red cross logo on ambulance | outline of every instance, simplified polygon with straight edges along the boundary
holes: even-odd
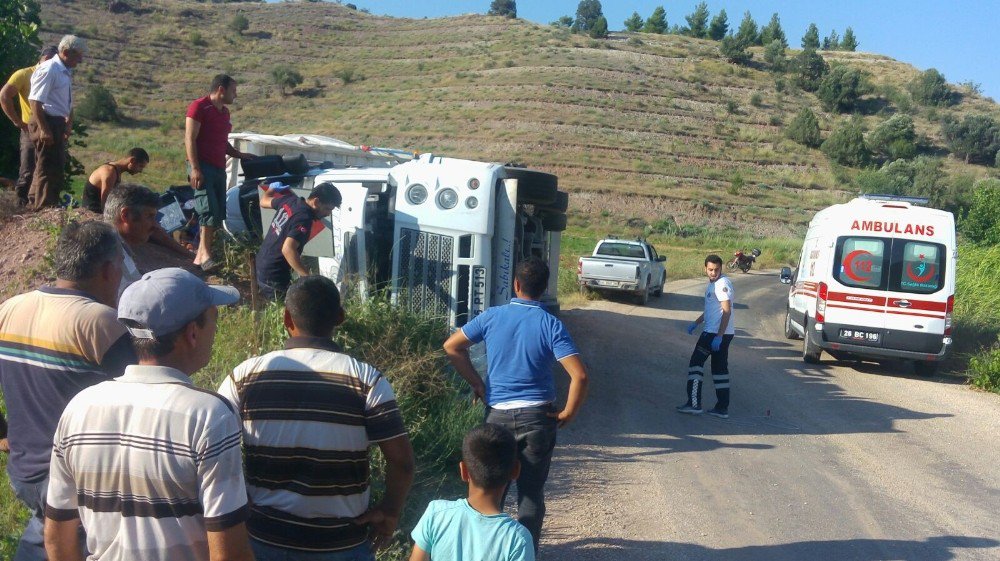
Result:
[[[906,268],[907,276],[913,281],[917,283],[925,283],[933,278],[935,274],[935,269],[934,265],[925,261],[925,254],[919,254],[919,262],[914,267],[914,262],[907,263]]]
[[[856,250],[849,253],[845,258],[843,262],[843,267],[844,273],[847,277],[856,282],[861,283],[871,282],[874,277],[872,255],[869,251],[863,250]]]

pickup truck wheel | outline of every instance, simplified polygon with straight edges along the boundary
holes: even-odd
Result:
[[[650,278],[647,278],[646,283],[646,287],[641,292],[637,294],[636,299],[636,303],[639,305],[644,306],[648,304],[650,292],[649,287],[650,282]]]
[[[554,200],[551,204],[541,205],[536,205],[539,209],[561,213],[565,213],[568,208],[568,202],[569,196],[567,192],[557,191]]]
[[[819,364],[822,352],[822,349],[818,347],[814,341],[814,330],[809,328],[808,319],[804,322],[804,331],[802,355],[803,361],[808,364]]]
[[[652,295],[655,297],[661,297],[663,293],[665,282],[665,274],[664,274],[658,287],[653,293]]]
[[[935,361],[914,361],[914,370],[916,375],[922,377],[931,377],[935,375],[938,369],[939,362]]]
[[[544,230],[552,232],[560,232],[565,230],[567,225],[567,217],[565,214],[547,213],[547,212],[541,215],[541,222]]]
[[[521,168],[505,167],[505,171],[508,178],[518,179],[518,203],[542,205],[552,204],[556,201],[557,185],[557,176],[539,171]]]
[[[798,334],[792,326],[790,316],[790,310],[786,308],[786,311],[784,323],[784,335],[787,339],[794,340],[800,338]]]

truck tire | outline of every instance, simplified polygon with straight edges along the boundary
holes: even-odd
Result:
[[[567,192],[557,191],[554,200],[551,204],[541,205],[537,205],[539,209],[561,213],[565,213],[568,208],[568,204],[569,196]]]
[[[803,361],[808,364],[819,364],[822,352],[822,349],[818,347],[814,341],[814,330],[809,329],[808,317],[804,323],[804,330],[802,354]]]
[[[541,222],[544,230],[552,232],[561,232],[565,230],[567,226],[567,217],[565,214],[557,213],[550,213],[546,212],[546,213],[541,214]]]
[[[662,296],[664,288],[665,282],[665,274],[661,277],[661,281],[658,287],[653,293],[652,295],[657,298]]]
[[[916,375],[922,377],[932,377],[937,373],[939,362],[935,361],[914,361],[914,370]]]
[[[784,322],[784,336],[787,338],[785,339],[794,340],[801,338],[792,326],[790,316],[790,311],[787,307]]]
[[[533,170],[522,168],[505,167],[507,178],[518,179],[518,203],[542,205],[554,204],[556,197],[558,180],[555,175]]]
[[[646,285],[644,289],[639,292],[636,297],[636,303],[641,306],[644,306],[648,304],[650,292],[649,287],[651,281],[651,277],[647,277],[646,281]]]

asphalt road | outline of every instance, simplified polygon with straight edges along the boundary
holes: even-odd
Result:
[[[703,280],[669,282],[665,296],[642,308],[623,301],[598,301],[585,308],[562,312],[592,374],[590,396],[579,419],[561,432],[548,485],[548,510],[540,558],[544,560],[795,560],[1000,560],[1000,396],[974,391],[957,380],[944,377],[921,379],[906,365],[838,363],[825,354],[821,365],[809,366],[800,360],[801,342],[785,340],[781,333],[786,289],[772,273],[732,275],[737,294],[735,316],[737,335],[731,348],[732,401],[729,420],[677,414],[674,407],[683,402],[687,363],[695,340],[683,328],[701,312]],[[714,391],[706,381],[705,404],[714,405]]]

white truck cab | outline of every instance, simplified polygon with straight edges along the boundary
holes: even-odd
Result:
[[[558,310],[557,291],[561,231],[565,230],[568,195],[557,191],[557,179],[554,175],[518,167],[424,154],[417,156],[394,150],[351,146],[331,138],[294,135],[276,137],[243,133],[229,138],[240,151],[267,156],[282,156],[295,162],[300,153],[306,156],[302,173],[265,173],[259,170],[247,175],[238,161],[230,163],[230,183],[239,215],[252,214],[259,183],[278,180],[289,185],[303,197],[318,183],[332,182],[342,194],[343,203],[326,221],[328,228],[305,245],[303,255],[319,257],[320,273],[335,280],[342,290],[356,288],[364,298],[386,288],[393,302],[422,315],[441,319],[458,328],[490,306],[508,303],[511,297],[515,264],[532,255],[547,260],[551,271],[549,287],[544,300],[550,310]],[[259,218],[251,215],[243,220],[245,230],[248,223],[269,224],[273,211],[262,209]],[[343,156],[344,164],[331,164],[331,157]]]
[[[810,223],[789,294],[784,330],[787,338],[803,338],[802,356],[806,363],[818,363],[823,350],[835,357],[850,356],[874,359],[891,358],[913,360],[918,374],[931,375],[950,349],[957,255],[954,216],[948,212],[919,205],[927,200],[881,195],[867,195],[843,204],[837,204],[818,212]]]

